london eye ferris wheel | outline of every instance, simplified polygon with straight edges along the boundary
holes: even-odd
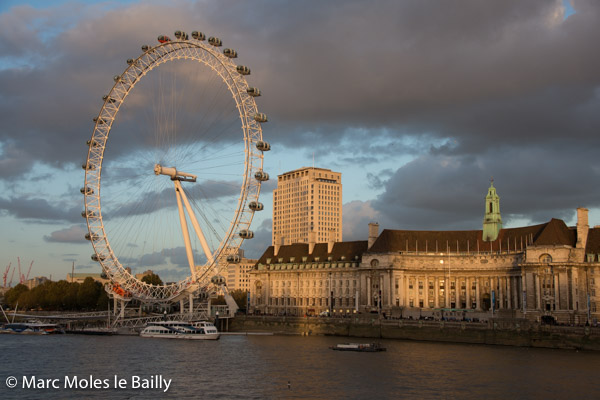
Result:
[[[220,281],[219,272],[228,263],[239,262],[238,250],[244,240],[254,238],[250,227],[254,214],[264,208],[258,199],[261,183],[270,178],[263,168],[263,153],[271,147],[262,137],[261,124],[267,122],[266,115],[258,111],[255,99],[261,94],[259,89],[248,85],[249,68],[235,63],[237,51],[227,48],[221,50],[222,40],[194,31],[190,36],[178,30],[173,40],[164,35],[159,36],[157,46],[142,46],[142,54],[127,61],[127,66],[123,73],[114,77],[114,85],[103,98],[103,103],[96,117],[85,164],[85,183],[83,189],[85,209],[82,213],[88,228],[86,236],[94,248],[93,260],[99,262],[111,282],[116,295],[145,301],[168,302],[183,294],[207,288]],[[177,282],[160,285],[151,285],[136,279],[131,270],[155,268],[178,275],[187,270],[188,277]]]

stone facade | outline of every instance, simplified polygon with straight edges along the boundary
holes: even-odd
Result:
[[[369,226],[369,241],[315,243],[313,239],[308,243],[270,246],[261,257],[250,274],[251,311],[264,314],[285,315],[310,315],[328,312],[333,314],[376,313],[393,317],[456,320],[487,320],[491,318],[520,318],[551,323],[577,324],[596,323],[600,316],[600,227],[588,228],[588,209],[579,208],[577,226],[569,227],[561,220],[555,219],[543,224],[518,228],[501,229],[493,242],[483,240],[483,231],[417,231],[385,230],[378,235],[376,223]]]

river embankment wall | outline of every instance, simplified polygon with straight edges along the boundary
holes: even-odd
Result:
[[[401,319],[357,318],[339,318],[267,316],[237,316],[224,325],[219,324],[219,328],[231,332],[267,332],[286,335],[322,335],[355,337],[462,343],[562,349],[572,349],[600,351],[600,327],[584,326],[559,326],[545,325],[524,320],[491,320],[486,322],[436,321]]]

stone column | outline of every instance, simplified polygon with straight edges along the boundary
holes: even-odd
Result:
[[[504,294],[505,278],[501,277],[498,277],[499,289],[499,309],[504,309]]]
[[[467,309],[471,309],[471,302],[470,295],[471,287],[470,278],[468,277],[465,278],[466,290],[465,295],[466,307]]]
[[[480,296],[480,280],[477,276],[475,279],[476,287],[476,310],[481,311]]]
[[[429,276],[425,274],[424,289],[425,298],[424,301],[424,308],[429,308]]]
[[[535,284],[536,304],[536,309],[538,310],[542,310],[541,301],[540,279],[538,274],[536,272],[535,277]]]
[[[566,308],[567,310],[571,310],[571,298],[569,295],[569,290],[568,292],[569,286],[569,277],[567,271],[565,270],[562,274],[562,279],[559,281],[563,282],[564,290],[564,297],[566,300]]]
[[[435,308],[439,308],[439,277],[436,276],[434,279],[434,306]]]
[[[460,283],[460,279],[457,277],[455,280],[455,308],[460,308],[461,303],[460,299],[461,289]]]
[[[395,297],[394,276],[392,271],[391,268],[388,275],[389,281],[389,285],[388,302],[389,306],[391,307],[395,305],[395,300],[394,295]]]
[[[494,309],[492,310],[497,311],[497,309],[495,303],[492,298],[492,297],[496,297],[498,296],[497,289],[495,283],[495,278],[493,277],[489,277],[490,298],[490,306]],[[494,296],[492,296],[492,291],[494,292]]]
[[[555,308],[556,310],[560,310],[560,303],[559,284],[559,276],[558,274],[554,274],[554,296]]]
[[[520,294],[519,295],[521,299],[520,303],[520,307],[523,308],[524,305],[526,311],[530,306],[531,308],[531,304],[527,304],[527,293],[528,289],[527,284],[527,275],[525,271],[522,271],[520,290]]]
[[[366,277],[367,291],[367,306],[372,306],[372,302],[371,289],[372,289],[371,278],[372,277],[368,276]],[[332,290],[331,287],[330,290]]]
[[[577,300],[576,291],[578,288],[576,283],[576,279],[575,275],[572,270],[571,275],[571,284],[572,288],[571,292],[572,296],[572,309],[574,310],[578,310],[578,305]]]
[[[405,289],[405,306],[408,307],[410,306],[409,299],[409,282],[410,276],[405,276],[405,283],[404,281]]]
[[[379,292],[381,293],[379,297],[380,308],[382,308],[384,305],[384,277],[383,272],[380,276],[379,283]]]
[[[451,286],[450,284],[450,280],[448,276],[446,276],[444,280],[445,280],[445,286],[444,284],[445,290],[445,308],[450,308],[450,290]]]
[[[505,279],[507,279],[507,307],[510,311],[512,308],[512,302],[513,294],[512,287],[513,289],[512,280],[512,276],[509,276]]]
[[[413,301],[414,307],[418,308],[419,306],[419,301],[420,297],[419,290],[419,276],[415,276],[414,278],[413,289]]]

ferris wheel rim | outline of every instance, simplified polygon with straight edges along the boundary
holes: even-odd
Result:
[[[150,285],[137,279],[120,263],[109,242],[103,223],[100,197],[102,164],[110,131],[121,106],[134,87],[147,73],[165,63],[183,58],[195,60],[207,66],[223,80],[232,95],[239,113],[244,143],[244,173],[238,201],[228,229],[214,250],[214,263],[202,266],[206,272],[216,270],[219,262],[223,261],[224,248],[239,248],[245,239],[235,234],[243,226],[249,227],[255,212],[247,207],[250,200],[258,203],[261,181],[252,179],[252,175],[263,169],[263,153],[251,145],[262,142],[262,127],[255,117],[258,113],[255,101],[248,93],[249,85],[235,64],[226,56],[198,40],[178,40],[164,43],[148,48],[136,60],[128,60],[129,65],[121,75],[115,76],[115,83],[106,97],[98,115],[90,141],[85,166],[85,185],[83,189],[85,208],[85,216],[89,235],[97,260],[113,283],[123,285],[123,291],[138,299],[165,301],[178,296],[191,287],[206,286],[210,285],[208,273],[194,282],[191,276],[173,284],[163,285]],[[212,60],[216,64],[209,64],[206,60]]]

